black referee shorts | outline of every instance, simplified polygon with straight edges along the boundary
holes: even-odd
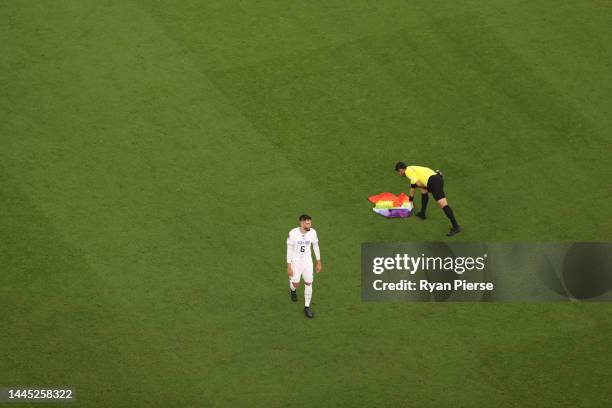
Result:
[[[429,177],[427,184],[427,188],[429,192],[431,192],[435,200],[437,201],[443,198],[445,198],[445,194],[443,188],[444,180],[441,174],[436,174]]]

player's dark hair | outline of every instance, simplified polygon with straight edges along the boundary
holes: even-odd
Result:
[[[302,214],[301,216],[300,214],[299,220],[300,222],[308,220],[309,220],[313,219],[308,215],[306,214]]]
[[[395,171],[399,171],[401,169],[406,169],[407,167],[407,165],[403,162],[397,162],[395,165]]]

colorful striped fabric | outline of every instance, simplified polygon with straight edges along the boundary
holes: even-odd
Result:
[[[411,212],[413,208],[413,204],[409,201],[408,197],[404,192],[397,195],[388,192],[384,192],[377,195],[371,196],[367,199],[375,205],[373,211],[378,214],[382,215],[387,218],[404,218],[410,216]]]

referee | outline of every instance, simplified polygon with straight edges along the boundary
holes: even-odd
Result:
[[[456,220],[454,214],[448,203],[443,189],[444,181],[442,173],[426,167],[416,166],[408,166],[403,162],[398,162],[395,166],[395,170],[402,177],[406,177],[410,180],[411,188],[409,196],[410,201],[412,202],[415,194],[415,189],[419,188],[421,192],[421,211],[415,215],[425,221],[426,217],[426,212],[428,201],[428,194],[430,191],[438,204],[450,221],[452,226],[447,236],[451,237],[462,231]]]

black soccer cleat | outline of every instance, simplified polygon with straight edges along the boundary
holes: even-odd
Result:
[[[297,297],[297,290],[291,291],[290,289],[290,293],[291,299],[293,302],[297,302],[298,298]]]
[[[309,307],[305,307],[304,309],[304,313],[307,318],[313,318],[314,316],[313,312],[311,311]]]
[[[446,235],[446,236],[451,237],[457,234],[462,231],[461,227],[459,226],[455,227],[457,228],[451,228],[450,230]]]
[[[423,220],[427,220],[425,219],[427,218],[425,214],[421,212],[419,212],[415,214],[416,216],[417,217]]]

